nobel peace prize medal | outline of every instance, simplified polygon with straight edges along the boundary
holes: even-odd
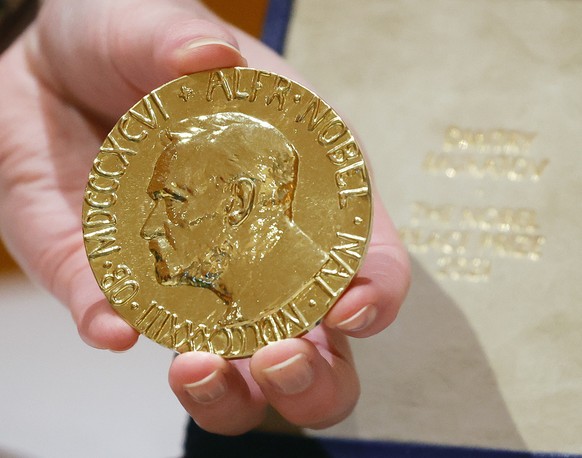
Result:
[[[90,171],[83,207],[83,231],[87,254],[97,282],[112,306],[132,327],[160,344],[180,352],[200,350],[231,358],[248,357],[261,347],[284,338],[299,336],[313,328],[342,294],[362,262],[371,228],[371,188],[362,152],[346,124],[333,109],[312,92],[283,76],[251,68],[227,68],[183,76],[152,91],[120,118],[103,143]]]

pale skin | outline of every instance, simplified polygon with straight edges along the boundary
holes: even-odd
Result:
[[[279,57],[248,36],[216,18],[196,2],[188,0],[46,0],[36,21],[0,58],[0,223],[2,238],[25,272],[59,298],[70,310],[83,341],[94,347],[119,351],[133,347],[139,335],[113,312],[96,284],[84,252],[80,218],[83,193],[91,163],[106,133],[126,110],[150,90],[181,75],[212,68],[245,65],[276,71],[301,82],[295,72]],[[385,210],[377,197],[372,238],[365,264],[350,287],[318,328],[303,338],[285,340],[262,349],[251,358],[231,363],[217,356],[201,352],[184,353],[173,360],[169,373],[169,384],[188,413],[203,429],[220,434],[239,434],[259,425],[269,404],[294,425],[319,428],[336,424],[351,412],[359,396],[359,384],[346,336],[364,338],[380,332],[394,320],[407,290],[409,279],[408,257]]]

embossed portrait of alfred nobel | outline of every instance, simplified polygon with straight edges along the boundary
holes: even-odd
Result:
[[[191,286],[211,290],[226,306],[220,322],[227,323],[243,320],[245,307],[265,308],[291,298],[311,276],[315,275],[327,258],[326,253],[294,223],[293,206],[297,184],[298,156],[294,148],[281,132],[270,124],[240,113],[226,112],[191,119],[184,123],[184,128],[164,133],[168,143],[157,160],[147,192],[155,204],[142,227],[141,236],[149,242],[149,249],[154,257],[157,282],[167,286]]]

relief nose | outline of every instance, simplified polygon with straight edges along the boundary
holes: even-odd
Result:
[[[141,237],[146,240],[151,240],[165,235],[164,226],[165,216],[165,212],[162,207],[159,201],[155,201],[155,205],[147,217],[141,229],[140,234]]]

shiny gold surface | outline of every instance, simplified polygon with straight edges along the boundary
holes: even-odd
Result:
[[[115,310],[137,330],[161,344],[177,351],[204,350],[230,358],[249,356],[264,345],[288,337],[297,336],[314,327],[342,293],[357,270],[366,249],[371,220],[371,196],[367,171],[359,148],[345,124],[329,106],[309,90],[279,75],[247,68],[231,68],[189,75],[164,85],[142,99],[120,119],[102,145],[89,176],[83,211],[84,238],[88,256],[98,283]]]

